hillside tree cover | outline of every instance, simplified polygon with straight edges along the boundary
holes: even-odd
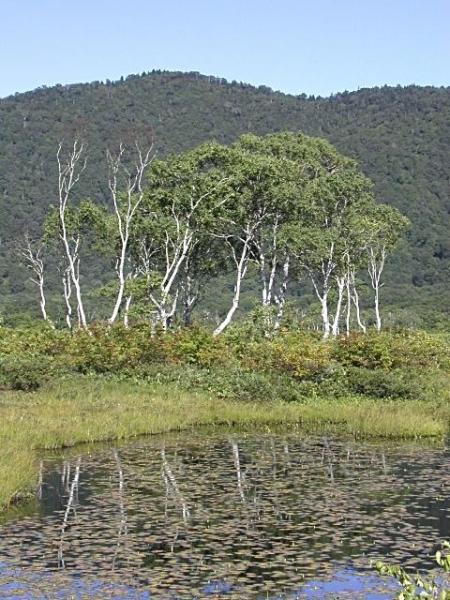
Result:
[[[0,100],[0,311],[6,321],[14,322],[23,314],[37,315],[26,267],[18,264],[16,246],[27,229],[33,239],[37,237],[50,204],[55,204],[57,170],[54,155],[59,141],[73,139],[74,130],[82,131],[89,150],[89,157],[83,177],[74,191],[74,201],[88,198],[105,206],[110,200],[105,149],[117,149],[119,141],[131,131],[143,131],[151,125],[154,131],[154,150],[159,158],[192,148],[208,140],[229,144],[242,134],[251,131],[258,135],[281,130],[299,131],[329,139],[339,151],[357,160],[365,174],[373,180],[376,201],[395,206],[411,220],[411,227],[386,267],[385,277],[389,284],[383,291],[387,319],[410,325],[437,324],[448,314],[448,293],[450,285],[449,217],[450,205],[449,153],[450,91],[446,88],[408,86],[366,89],[325,98],[286,95],[269,89],[188,73],[153,72],[129,77],[120,81],[44,88]],[[86,262],[83,278],[87,278],[85,304],[91,317],[99,311],[99,298],[90,293],[111,279],[111,273],[97,254],[81,249],[81,260]],[[227,289],[232,283],[228,278],[214,277],[214,291],[205,291],[201,310],[211,313],[225,311]],[[57,269],[49,270],[48,304],[54,311],[58,305],[60,277],[52,278]],[[241,306],[247,310],[257,284],[255,278],[246,278]],[[303,293],[301,311],[306,310],[314,296]],[[370,308],[366,303],[367,292],[362,300],[363,311]]]

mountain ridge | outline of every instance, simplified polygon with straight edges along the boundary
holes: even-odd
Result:
[[[215,75],[209,75],[196,71],[175,71],[163,69],[153,69],[155,70],[123,75],[116,79],[111,79],[93,80],[86,82],[55,83],[50,85],[42,84],[36,87],[20,92],[14,92],[5,96],[0,96],[0,103],[5,100],[15,99],[19,96],[23,96],[43,92],[55,88],[61,88],[70,89],[80,87],[82,88],[94,85],[115,85],[123,83],[130,80],[157,75],[170,76],[207,80],[211,83],[219,83],[222,85],[237,85],[274,94],[279,94],[296,98],[305,98],[315,100],[328,100],[362,92],[387,89],[400,89],[417,88],[427,90],[450,90],[450,86],[444,85],[421,85],[413,82],[406,84],[386,84],[371,86],[365,86],[359,87],[355,90],[345,90],[334,92],[324,96],[320,94],[308,94],[301,92],[297,94],[273,88],[264,84],[255,84],[245,81],[231,80]]]

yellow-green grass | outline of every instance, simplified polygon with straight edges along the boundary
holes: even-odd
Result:
[[[394,438],[435,437],[446,435],[449,416],[448,408],[444,405],[406,401],[381,401],[353,398],[338,400],[311,400],[305,403],[258,402],[246,403],[214,398],[204,393],[188,392],[162,384],[140,384],[101,378],[81,378],[59,380],[37,393],[0,392],[0,509],[33,489],[36,479],[36,451],[71,446],[79,443],[122,439],[140,435],[161,433],[205,425],[239,427],[262,426],[266,428],[298,425],[307,429],[337,428],[343,432],[363,436]]]

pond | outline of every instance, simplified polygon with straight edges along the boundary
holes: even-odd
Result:
[[[448,448],[396,442],[376,443],[300,434],[219,432],[200,431],[139,439],[126,444],[72,450],[68,455],[44,455],[40,465],[41,476],[36,501],[20,516],[11,517],[0,525],[0,598],[113,598],[166,599],[222,598],[239,599],[350,598],[383,599],[392,597],[392,590],[375,575],[370,561],[380,559],[408,564],[413,569],[430,568],[437,542],[450,538],[450,454]]]

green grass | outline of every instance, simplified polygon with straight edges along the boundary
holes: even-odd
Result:
[[[337,400],[311,399],[303,403],[263,402],[246,402],[217,399],[206,393],[186,392],[174,385],[129,382],[110,378],[93,377],[81,377],[56,380],[38,392],[4,392],[0,394],[0,444],[3,452],[0,467],[0,508],[4,508],[32,490],[36,480],[36,452],[41,449],[56,449],[81,443],[123,439],[145,434],[155,434],[201,426],[260,427],[269,428],[281,425],[285,427],[297,425],[307,430],[333,429],[354,435],[393,438],[441,437],[446,434],[450,416],[447,404],[413,401],[384,401],[350,397]]]

